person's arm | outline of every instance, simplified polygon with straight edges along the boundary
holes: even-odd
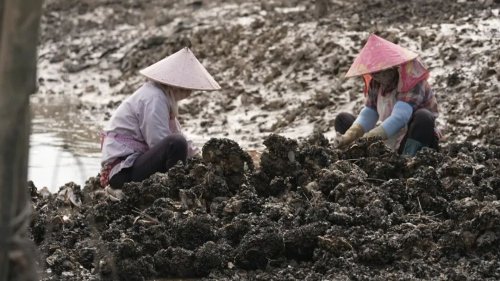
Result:
[[[379,118],[377,111],[372,108],[368,106],[365,106],[361,111],[359,115],[355,121],[354,124],[359,124],[363,127],[364,131],[364,132],[368,132],[374,128]]]
[[[419,105],[424,104],[432,97],[432,91],[427,90],[429,87],[427,81],[422,81],[409,91],[402,93],[397,93],[397,100],[390,117],[385,120],[382,124],[365,135],[367,137],[378,136],[385,140],[396,134],[400,130],[408,123],[413,113],[418,107]]]
[[[377,97],[378,91],[371,81],[369,89],[368,94],[365,101],[365,106],[358,117],[352,125],[336,142],[338,149],[344,149],[352,143],[361,137],[367,132],[374,127],[379,118],[376,107],[377,101]]]
[[[154,96],[149,99],[138,104],[137,113],[138,118],[139,122],[140,130],[149,148],[153,147],[170,134],[172,134],[169,124],[169,111],[168,106],[164,100],[156,96]]]
[[[412,115],[413,111],[412,106],[405,102],[398,101],[395,105],[391,114],[381,125],[373,129],[367,133],[364,137],[380,137],[383,141],[391,137],[401,130],[409,121]]]
[[[402,129],[409,121],[413,113],[413,109],[411,105],[403,101],[398,101],[395,105],[392,112],[390,117],[385,120],[381,125],[384,129],[386,133],[388,138],[394,135]]]

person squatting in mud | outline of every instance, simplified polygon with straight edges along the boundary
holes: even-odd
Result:
[[[112,116],[102,137],[101,144],[102,156],[100,178],[101,185],[114,195],[116,190],[121,189],[126,182],[141,182],[157,172],[165,173],[179,161],[185,162],[187,157],[200,157],[200,151],[192,141],[188,141],[183,134],[177,117],[178,113],[177,103],[189,97],[193,90],[210,91],[221,89],[219,85],[200,63],[187,47],[139,72],[150,80],[123,102]]]
[[[400,154],[413,156],[424,147],[427,147],[438,150],[441,133],[436,127],[435,121],[439,114],[437,103],[433,91],[427,81],[429,73],[420,61],[416,59],[418,55],[401,47],[372,34],[363,49],[352,65],[345,78],[349,78],[362,75],[365,81],[365,93],[366,99],[365,106],[357,117],[352,114],[344,112],[339,114],[335,120],[335,130],[342,135],[336,138],[337,148],[344,149],[360,137],[380,137],[391,148]],[[376,126],[378,120],[382,121],[380,125]]]

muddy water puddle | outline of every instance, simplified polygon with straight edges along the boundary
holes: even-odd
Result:
[[[78,99],[63,95],[52,95],[50,96],[35,96],[31,98],[32,124],[32,134],[30,140],[30,151],[28,179],[33,181],[38,188],[46,186],[51,191],[57,191],[59,187],[68,182],[73,181],[78,184],[83,184],[88,177],[97,175],[100,165],[100,143],[98,134],[102,127],[102,122],[98,120],[98,116],[90,114],[80,115],[77,109],[80,105]]]

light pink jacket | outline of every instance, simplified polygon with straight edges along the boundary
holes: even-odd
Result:
[[[162,89],[154,82],[147,82],[121,104],[111,118],[106,128],[105,133],[110,137],[105,137],[102,148],[102,158],[101,165],[111,164],[117,159],[121,157],[126,157],[126,159],[112,169],[109,175],[109,178],[125,168],[131,167],[136,159],[143,154],[144,150],[136,145],[125,145],[123,141],[119,141],[112,136],[117,135],[124,135],[133,138],[134,143],[144,146],[145,150],[153,147],[170,134],[174,133],[178,133],[182,134],[181,128],[177,118],[170,119],[168,100]],[[192,157],[201,151],[188,139],[188,157]]]

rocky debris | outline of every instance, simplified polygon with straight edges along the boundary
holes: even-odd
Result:
[[[242,150],[236,142],[226,139],[212,139],[203,145],[203,160],[210,165],[208,169],[212,171],[205,178],[205,183],[209,193],[212,190],[217,189],[218,181],[221,181],[224,177],[228,190],[235,193],[245,180],[243,175],[245,170],[254,171],[254,164],[252,159],[249,154]],[[219,191],[213,196],[221,196],[226,195]]]
[[[402,157],[388,151],[377,139],[361,139],[344,152],[331,148],[322,135],[314,134],[300,142],[277,135],[270,135],[264,142],[268,148],[258,170],[244,169],[249,157],[235,142],[224,139],[213,139],[208,142],[202,159],[190,159],[185,165],[179,164],[165,174],[157,174],[140,183],[128,183],[123,190],[127,198],[120,201],[101,195],[97,179],[90,178],[83,189],[72,183],[63,186],[57,194],[34,191],[31,185],[34,212],[30,226],[30,235],[42,255],[43,280],[139,280],[157,278],[181,278],[202,277],[209,280],[253,279],[257,280],[301,278],[315,280],[346,278],[369,279],[375,275],[385,279],[499,279],[498,264],[500,228],[500,172],[500,149],[496,146],[481,147],[466,143],[455,143],[440,152],[424,149],[414,158]],[[218,177],[211,185],[207,185],[207,177]]]

